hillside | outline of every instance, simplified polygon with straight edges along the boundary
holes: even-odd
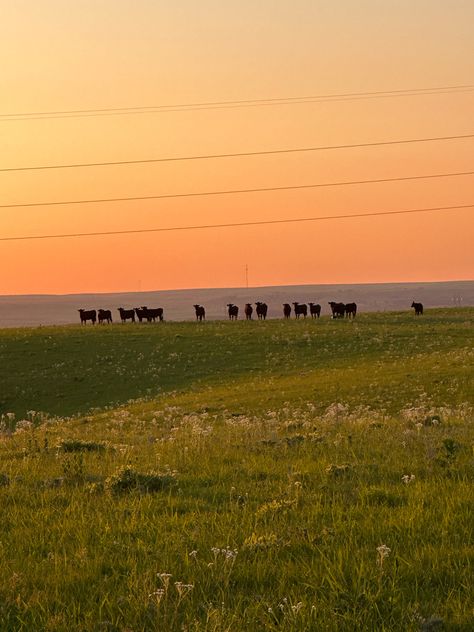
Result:
[[[0,327],[52,325],[78,322],[77,308],[89,309],[98,308],[112,309],[114,317],[118,319],[117,309],[146,305],[150,307],[164,307],[166,320],[186,320],[194,318],[193,304],[198,303],[205,306],[208,320],[226,318],[225,304],[232,302],[243,308],[244,303],[260,300],[269,303],[269,318],[281,317],[282,303],[295,301],[321,303],[323,315],[329,312],[328,301],[357,302],[361,312],[408,310],[413,300],[423,302],[426,307],[474,306],[474,281],[455,281],[457,282],[332,285],[277,286],[252,288],[227,288],[175,290],[129,293],[19,296],[0,296]]]
[[[79,630],[83,632],[282,632],[427,631],[467,632],[474,629],[473,548],[473,327],[474,308],[431,309],[420,319],[409,313],[368,313],[354,320],[180,323],[99,327],[67,326],[0,330],[2,400],[0,417],[1,629],[18,632]]]

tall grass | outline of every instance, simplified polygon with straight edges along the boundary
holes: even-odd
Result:
[[[460,310],[436,314],[421,323],[402,315],[370,316],[360,323],[288,323],[238,324],[169,325],[167,329],[117,327],[84,333],[74,329],[3,333],[5,345],[22,352],[25,338],[39,350],[43,344],[63,346],[63,385],[72,366],[67,355],[75,337],[91,338],[76,359],[83,370],[96,366],[95,345],[107,345],[110,354],[134,356],[137,336],[163,348],[159,391],[134,402],[113,406],[105,391],[111,381],[99,371],[99,395],[90,396],[104,408],[64,420],[39,405],[25,417],[4,414],[0,448],[0,612],[1,630],[228,631],[385,630],[474,630],[473,560],[474,447],[472,373],[472,311]],[[31,375],[27,386],[38,389],[37,364],[25,365],[3,393],[21,411],[25,375]],[[40,396],[58,407],[52,386]],[[188,375],[202,361],[202,377]],[[65,401],[62,414],[70,415],[70,403]]]

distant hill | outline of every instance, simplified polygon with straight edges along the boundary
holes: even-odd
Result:
[[[474,306],[474,281],[455,281],[451,282],[384,283],[380,284],[275,286],[252,288],[228,288],[172,290],[126,293],[47,295],[0,296],[0,327],[27,326],[79,323],[77,309],[82,308],[89,309],[98,308],[111,309],[115,320],[119,320],[117,307],[127,308],[145,305],[149,307],[164,307],[166,320],[186,320],[194,318],[193,304],[198,303],[205,306],[207,319],[221,319],[226,317],[226,304],[231,302],[239,305],[242,310],[245,303],[260,300],[269,304],[269,318],[282,317],[282,303],[297,301],[302,303],[311,301],[322,304],[322,315],[329,313],[328,301],[357,302],[359,311],[375,311],[408,310],[413,300],[424,303],[426,308],[458,305],[465,306]]]

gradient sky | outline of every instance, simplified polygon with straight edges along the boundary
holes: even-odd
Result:
[[[1,114],[27,112],[250,99],[413,88],[474,83],[474,3],[470,0],[340,0],[258,0],[223,1],[97,0],[4,0],[0,9]],[[245,264],[249,265],[249,285],[473,279],[474,264],[474,208],[441,213],[203,231],[0,243],[0,294],[98,292],[245,285]],[[474,133],[474,93],[466,93],[250,108],[159,113],[122,116],[16,121],[0,120],[1,142],[0,167],[131,159],[367,142],[403,138]],[[69,199],[116,197],[390,177],[474,169],[474,140],[208,161],[0,174],[0,204]],[[0,236],[126,229],[260,220],[474,203],[473,176],[459,178],[205,198],[0,210]]]

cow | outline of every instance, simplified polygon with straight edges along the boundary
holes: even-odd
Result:
[[[124,323],[129,319],[133,321],[131,322],[135,322],[135,313],[134,309],[128,309],[128,310],[121,307],[122,308],[118,308],[118,309],[122,323]]]
[[[422,303],[412,302],[412,303],[411,307],[415,309],[415,315],[417,316],[419,315],[423,315],[423,312],[424,308]]]
[[[205,320],[205,308],[199,304],[195,304],[194,307],[195,308],[196,320],[199,321]]]
[[[357,309],[357,304],[353,302],[354,303],[349,303],[345,305],[345,314],[347,318],[354,318],[356,317]]]
[[[252,305],[248,303],[249,304],[245,304],[245,308],[244,310],[247,321],[252,319],[253,309]]]
[[[99,309],[98,312],[98,323],[101,324],[105,322],[110,323],[108,324],[112,323],[112,315],[110,310]]]
[[[144,315],[147,319],[148,322],[152,322],[150,321],[156,322],[156,318],[159,318],[160,321],[163,321],[163,308],[149,308],[146,306],[142,306],[141,308],[143,311]]]
[[[146,311],[142,308],[135,308],[134,310],[137,316],[140,323],[145,319],[147,320]]]
[[[305,319],[307,316],[307,305],[305,304],[301,304],[297,302],[293,302],[295,315],[296,319],[299,319],[300,315],[303,315]]]
[[[265,303],[259,301],[255,303],[256,307],[256,312],[259,320],[266,320],[268,305]]]
[[[310,302],[309,304],[310,314],[312,318],[320,318],[321,309],[321,305]]]
[[[237,320],[238,318],[239,307],[238,306],[231,303],[227,304],[228,311],[228,315],[230,320]]]
[[[289,319],[291,315],[291,305],[287,303],[286,303],[284,304],[283,305],[283,311],[284,317],[285,319]]]
[[[89,310],[79,309],[81,324],[82,326],[82,324],[86,325],[88,320],[90,320],[94,326],[95,324],[97,319],[97,315],[96,310]]]
[[[332,313],[332,317],[333,319],[340,318],[344,318],[345,314],[345,304],[343,303],[337,303],[333,301],[332,300],[329,304],[331,308]]]

